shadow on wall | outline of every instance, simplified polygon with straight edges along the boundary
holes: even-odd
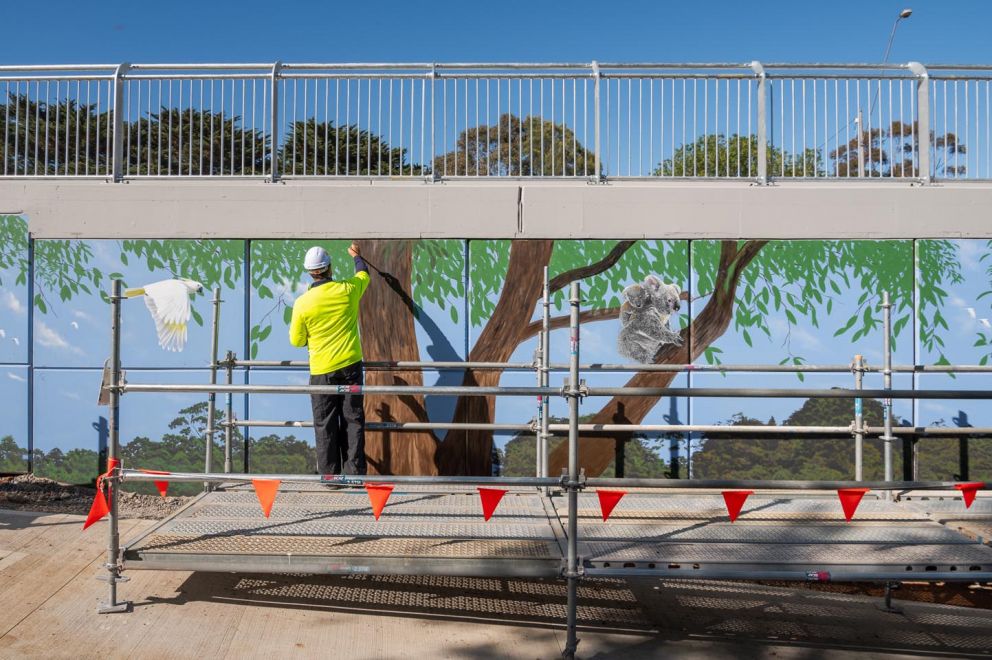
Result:
[[[370,266],[399,298],[428,336],[429,342],[424,348],[430,361],[441,362],[458,361],[462,359],[448,338],[429,313],[416,303],[403,287],[402,283],[390,273],[381,271],[370,262]],[[425,408],[429,419],[436,422],[446,422],[451,420],[454,414],[456,400],[452,397],[425,397]],[[453,370],[441,370],[438,375],[437,386],[456,386],[462,383],[465,372]],[[443,432],[437,433],[443,437]]]

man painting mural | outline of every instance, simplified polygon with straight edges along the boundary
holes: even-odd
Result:
[[[294,302],[289,332],[290,343],[297,347],[308,346],[311,385],[363,385],[363,358],[358,325],[359,302],[370,282],[368,268],[356,243],[352,243],[347,252],[354,258],[355,272],[353,277],[340,281],[333,281],[329,254],[322,247],[314,246],[305,254],[304,267],[313,279],[307,291]],[[317,469],[320,474],[364,475],[367,471],[364,442],[364,423],[363,394],[345,392],[340,394],[311,394],[317,454]]]

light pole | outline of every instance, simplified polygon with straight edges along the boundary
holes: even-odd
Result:
[[[898,15],[894,21],[883,57],[882,64],[887,64],[891,49],[898,26],[901,21],[910,17],[913,10],[910,8],[905,8]],[[863,124],[862,115],[859,109],[857,118],[855,120],[857,124],[858,134],[858,176],[863,177],[865,173],[864,160],[864,156],[862,150],[862,142]],[[868,116],[870,125],[871,118],[878,96],[881,85],[880,80],[872,96]],[[871,143],[871,135],[866,136],[869,146]],[[884,75],[884,69],[881,74]]]
[[[896,31],[900,21],[909,18],[912,14],[912,8],[906,8],[901,11],[894,22],[883,58],[883,64],[887,63],[887,62]]]
[[[901,11],[894,21],[883,57],[882,64],[887,64],[891,49],[898,26],[902,20],[909,18],[912,14],[912,8],[906,8]],[[869,119],[873,110],[878,94],[878,89],[875,90],[869,110]]]
[[[858,168],[857,177],[864,177],[864,163],[862,139],[862,131],[863,127],[862,112],[859,105],[857,114],[842,128],[838,128],[830,138],[821,145],[825,147],[839,135],[840,131],[850,127],[851,123],[855,124],[857,131],[857,148]],[[906,8],[899,13],[895,20],[888,40],[883,59],[883,64],[887,64],[888,59],[898,25],[901,21],[910,17],[913,11],[911,8]],[[878,91],[876,88],[870,105],[869,116],[870,117],[877,99]]]

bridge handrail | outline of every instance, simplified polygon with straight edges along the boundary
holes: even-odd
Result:
[[[968,64],[770,63],[172,63],[0,65],[0,176],[127,179],[173,177],[254,177],[268,181],[295,178],[407,178],[427,181],[484,177],[519,179],[543,177],[591,180],[725,179],[764,184],[780,179],[901,181],[915,184],[933,181],[992,180],[992,124],[990,119],[992,66]]]

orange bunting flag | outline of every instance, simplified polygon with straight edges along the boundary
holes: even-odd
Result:
[[[107,485],[107,496],[104,495],[103,488],[104,479],[110,476],[116,468],[120,466],[120,460],[115,458],[108,459],[107,471],[103,474],[98,476],[96,480],[96,494],[90,510],[84,523],[83,530],[84,530],[110,513],[110,508],[108,504],[108,497],[112,497],[111,487]]]
[[[618,503],[626,493],[626,491],[596,490],[599,500],[604,523],[607,520]]]
[[[169,481],[155,481],[154,484],[156,488],[162,497],[166,497],[169,484]],[[153,474],[166,475],[171,474],[170,472],[144,469],[140,469],[141,472],[148,474]]]
[[[728,511],[730,521],[733,522],[737,519],[744,504],[749,495],[753,494],[753,490],[743,490],[733,491],[721,491]]]
[[[273,504],[280,485],[280,480],[265,480],[257,479],[252,481],[253,486],[257,497],[260,503],[264,515],[267,519],[270,515]]]
[[[507,491],[503,489],[499,489],[478,487],[485,521],[489,520],[503,497]]]
[[[83,527],[84,530],[107,515],[110,511],[107,501],[101,488],[98,488],[93,502]]]
[[[978,490],[985,487],[985,483],[981,482],[973,482],[969,483],[956,484],[955,489],[960,490],[967,509],[969,508],[974,501]]]
[[[367,492],[375,519],[378,520],[391,493],[394,487],[394,484],[378,483],[366,483],[365,488]]]
[[[837,491],[847,521],[851,520],[863,497],[870,489],[866,488],[849,488],[845,489],[839,489]]]

